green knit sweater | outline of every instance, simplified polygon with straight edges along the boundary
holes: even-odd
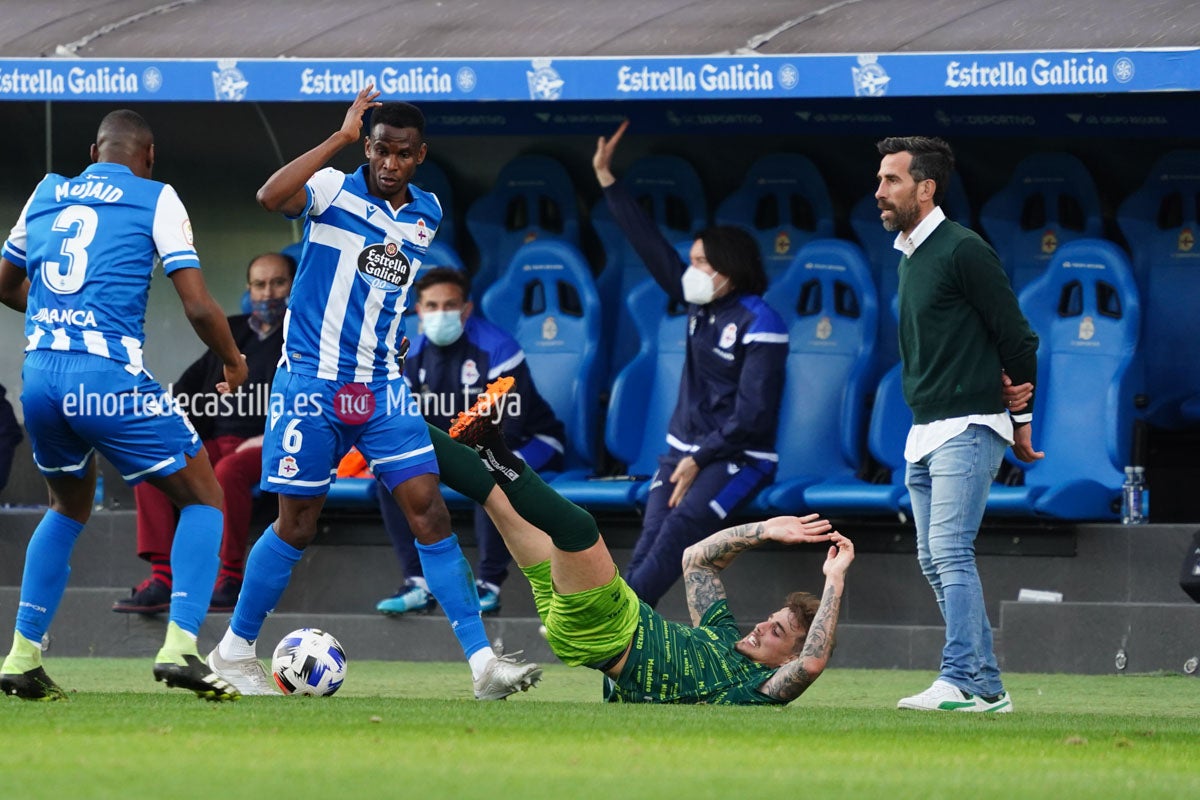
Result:
[[[904,396],[917,424],[970,415],[1000,413],[1006,410],[1002,394],[1001,369],[1010,376],[1014,384],[1037,381],[1037,337],[1021,312],[1007,276],[994,250],[974,232],[948,219],[941,222],[910,257],[902,257],[899,267],[899,338]],[[1032,412],[1032,400],[1021,416]]]

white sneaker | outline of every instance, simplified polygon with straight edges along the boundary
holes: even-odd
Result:
[[[542,677],[542,669],[535,663],[518,661],[514,654],[498,656],[490,662],[480,677],[474,681],[474,689],[476,700],[501,700],[518,691],[526,691],[536,685]]]
[[[1014,710],[1010,694],[1006,691],[1003,691],[990,701],[982,696],[976,696],[976,711],[987,713],[1010,713]]]
[[[972,712],[986,710],[979,707],[977,698],[973,695],[962,690],[946,681],[939,678],[933,682],[930,688],[916,695],[900,699],[896,708],[903,709],[933,711],[937,710],[948,711],[959,711]]]
[[[261,662],[256,657],[238,660],[226,660],[219,655],[219,647],[215,647],[207,656],[206,663],[213,672],[232,685],[244,696],[281,695],[274,687]]]

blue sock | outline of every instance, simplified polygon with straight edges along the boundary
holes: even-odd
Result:
[[[272,525],[268,527],[252,548],[247,560],[243,585],[230,625],[234,634],[249,641],[257,639],[267,615],[275,608],[290,579],[292,569],[304,551],[293,547],[279,538]]]
[[[446,614],[465,654],[469,658],[475,653],[490,646],[481,616],[477,589],[470,566],[463,554],[456,536],[452,535],[430,546],[416,543],[428,587]]]
[[[197,504],[181,508],[171,552],[173,579],[169,619],[185,631],[197,635],[207,613],[219,565],[219,552],[223,528],[223,514],[218,508]]]
[[[70,557],[77,538],[83,528],[82,524],[53,510],[48,510],[36,527],[27,548],[15,629],[28,640],[39,644],[49,628],[65,591],[70,573]]]

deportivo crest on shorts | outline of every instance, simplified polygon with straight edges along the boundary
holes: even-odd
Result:
[[[409,259],[394,241],[369,245],[360,252],[357,262],[358,274],[371,288],[389,292],[397,291],[408,284],[412,276],[412,265]]]
[[[292,478],[299,472],[299,468],[295,458],[289,455],[282,458],[279,463],[278,469],[278,473],[281,477],[288,478]]]

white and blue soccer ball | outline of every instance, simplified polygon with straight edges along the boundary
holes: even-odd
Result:
[[[334,694],[341,686],[345,678],[347,662],[345,651],[335,637],[323,631],[313,628],[303,628],[287,634],[275,648],[272,659],[272,676],[279,689],[286,695],[328,696]]]

